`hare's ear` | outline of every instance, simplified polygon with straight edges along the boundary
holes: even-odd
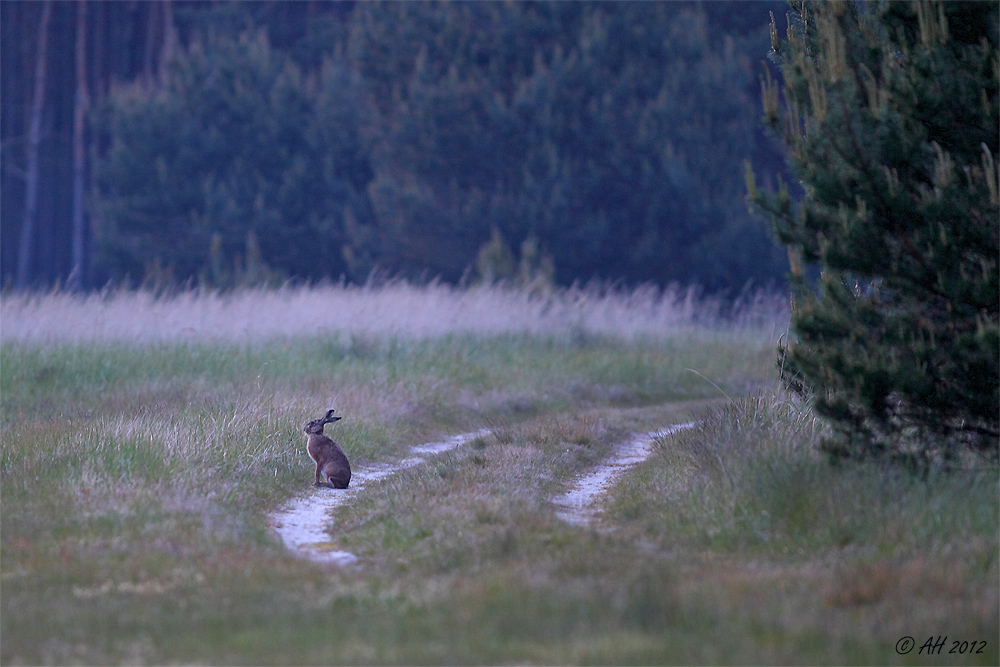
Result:
[[[335,409],[329,409],[324,418],[324,421],[329,421],[332,419],[335,412]]]

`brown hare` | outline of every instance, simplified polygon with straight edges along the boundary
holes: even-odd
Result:
[[[316,463],[315,480],[315,485],[339,489],[347,489],[351,478],[351,469],[346,455],[334,441],[323,433],[324,425],[342,419],[333,415],[336,410],[330,409],[323,418],[312,420],[305,424],[303,430],[307,435],[307,451],[311,459]]]

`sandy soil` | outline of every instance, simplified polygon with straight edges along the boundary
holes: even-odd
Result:
[[[349,503],[370,484],[425,462],[428,458],[454,449],[489,432],[485,430],[453,436],[439,442],[428,443],[411,447],[408,457],[394,463],[373,465],[354,471],[349,489],[343,490],[318,488],[295,500],[270,516],[270,524],[276,531],[290,551],[301,557],[320,562],[344,565],[356,563],[358,559],[354,554],[336,548],[327,531],[335,520],[335,510]],[[553,499],[561,509],[556,513],[560,518],[575,525],[586,526],[601,510],[597,505],[601,495],[617,482],[627,470],[649,458],[654,440],[694,425],[694,421],[635,436],[618,446],[611,457],[575,483],[570,491]]]
[[[439,442],[428,443],[411,447],[407,458],[395,463],[373,465],[353,471],[350,487],[344,490],[316,488],[307,495],[294,500],[280,510],[272,514],[269,522],[289,549],[295,554],[315,561],[343,565],[355,563],[358,559],[353,553],[336,549],[327,530],[335,519],[335,510],[351,502],[358,493],[362,493],[367,485],[424,462],[430,457],[456,448],[489,432],[488,429],[470,433],[456,435]]]
[[[598,498],[618,481],[627,470],[647,459],[652,451],[652,445],[655,440],[678,431],[695,426],[695,421],[671,426],[666,429],[642,434],[618,446],[612,456],[592,471],[578,480],[570,491],[553,499],[561,509],[556,513],[560,518],[572,524],[582,526],[588,524],[601,510],[597,505]]]

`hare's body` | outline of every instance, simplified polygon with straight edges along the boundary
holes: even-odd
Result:
[[[351,470],[349,462],[345,454],[335,442],[323,433],[324,425],[341,419],[333,416],[334,410],[330,409],[324,418],[311,420],[304,426],[303,430],[307,435],[307,451],[311,459],[316,463],[315,478],[315,485],[339,489],[344,489],[348,487],[351,477]]]

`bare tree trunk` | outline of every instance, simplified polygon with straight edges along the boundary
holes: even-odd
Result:
[[[161,89],[166,88],[166,82],[170,66],[175,57],[176,39],[176,34],[172,4],[172,0],[164,0],[162,5],[164,14],[163,43],[159,67],[159,71],[160,85]]]
[[[24,216],[20,237],[17,272],[15,284],[18,289],[25,289],[28,285],[30,277],[31,248],[37,207],[39,171],[38,157],[41,138],[41,121],[44,98],[48,28],[52,7],[51,0],[45,0],[41,16],[34,77],[34,93],[27,149],[27,177]]]
[[[147,11],[147,17],[145,37],[145,46],[143,62],[143,86],[145,90],[152,90],[154,86],[153,72],[157,22],[157,4],[151,4],[145,7]]]
[[[77,7],[76,52],[76,93],[74,107],[73,146],[73,160],[74,164],[73,181],[72,259],[72,268],[66,286],[74,292],[82,288],[84,265],[84,244],[85,222],[84,198],[85,160],[85,115],[89,102],[87,79],[86,50],[86,21],[87,4],[86,0],[78,0]]]

